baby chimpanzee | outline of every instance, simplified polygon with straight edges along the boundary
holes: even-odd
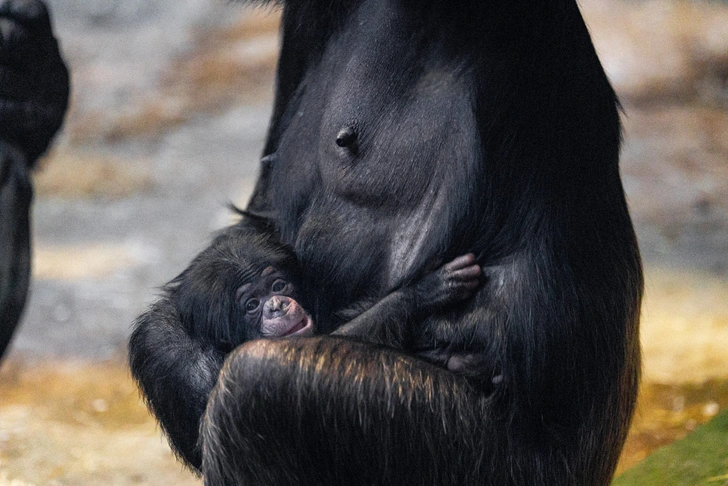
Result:
[[[296,286],[300,279],[297,261],[292,251],[280,243],[272,226],[263,218],[243,213],[241,221],[219,233],[211,245],[196,257],[185,271],[172,281],[166,289],[179,311],[182,324],[193,336],[198,337],[225,352],[251,339],[314,335],[316,325],[306,309],[307,291]],[[467,254],[425,275],[413,284],[399,288],[376,302],[359,302],[342,315],[342,323],[333,334],[348,336],[400,349],[408,338],[412,324],[423,320],[432,313],[448,305],[468,298],[478,286],[481,271],[473,255]]]

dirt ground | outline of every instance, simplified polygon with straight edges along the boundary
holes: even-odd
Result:
[[[125,345],[133,319],[154,299],[158,287],[176,275],[216,230],[231,220],[223,205],[229,201],[244,203],[253,185],[268,118],[277,43],[276,15],[204,0],[145,2],[51,0],[62,45],[74,73],[73,105],[63,132],[36,179],[37,196],[34,213],[34,281],[29,305],[8,360],[0,367],[0,486],[51,485],[200,485],[201,481],[177,462],[140,399],[125,367]],[[645,263],[646,288],[641,331],[644,359],[643,383],[636,417],[619,468],[629,468],[656,448],[683,436],[728,407],[728,5],[714,2],[584,0],[581,4],[602,60],[623,102],[625,130],[622,172]]]

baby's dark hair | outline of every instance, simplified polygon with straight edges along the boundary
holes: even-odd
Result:
[[[242,217],[238,223],[222,230],[215,236],[210,246],[197,255],[187,268],[166,286],[165,290],[179,310],[181,322],[191,335],[198,336],[216,345],[227,344],[231,349],[242,342],[245,331],[241,313],[237,310],[235,295],[238,288],[257,279],[263,269],[271,266],[285,273],[290,280],[299,281],[298,263],[291,248],[281,243],[273,226],[266,219],[237,210]]]

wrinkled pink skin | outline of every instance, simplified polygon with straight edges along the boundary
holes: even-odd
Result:
[[[314,324],[312,319],[298,303],[292,298],[282,295],[274,295],[265,302],[261,319],[261,333],[265,338],[294,336],[305,337],[312,336],[314,332]]]

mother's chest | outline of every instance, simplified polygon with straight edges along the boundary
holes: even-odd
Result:
[[[369,208],[392,206],[400,209],[417,207],[443,190],[456,191],[468,184],[478,160],[478,136],[470,87],[464,77],[459,77],[448,69],[414,70],[392,74],[396,67],[387,63],[361,62],[354,58],[347,63],[332,65],[330,69],[320,68],[305,81],[299,97],[289,113],[289,122],[279,142],[278,151],[277,190],[306,198],[318,189],[350,203]]]

